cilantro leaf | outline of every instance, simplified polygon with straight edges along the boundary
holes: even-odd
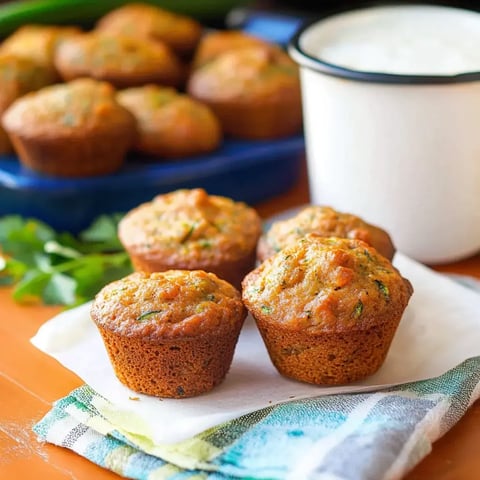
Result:
[[[42,299],[45,304],[56,304],[73,305],[76,301],[76,281],[70,276],[60,273],[54,273],[49,279],[42,292]]]
[[[43,272],[37,269],[30,269],[25,274],[15,287],[13,294],[14,300],[21,302],[34,300],[40,297],[50,278],[51,274]]]
[[[0,285],[14,285],[13,296],[14,300],[20,302],[39,300],[46,304],[57,304],[69,306],[77,305],[91,299],[106,284],[127,275],[133,271],[129,256],[124,250],[117,236],[117,227],[122,214],[101,215],[91,226],[76,236],[66,232],[58,232],[39,220],[13,215],[0,218]]]
[[[90,248],[97,248],[97,251],[117,251],[122,249],[122,246],[118,238],[117,231],[118,223],[121,218],[121,214],[114,214],[110,216],[106,215],[102,215],[95,219],[89,228],[80,233],[79,237],[83,242],[90,243]]]

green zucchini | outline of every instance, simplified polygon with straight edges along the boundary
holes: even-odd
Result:
[[[23,1],[16,1],[0,5],[0,38],[4,38],[10,34],[22,25],[29,23],[60,25],[77,25],[87,28],[91,27],[98,18],[113,9],[133,1],[134,0],[27,0]],[[178,13],[190,16],[206,24],[210,21],[216,21],[223,18],[229,11],[235,7],[249,3],[249,0],[140,0],[142,1]]]

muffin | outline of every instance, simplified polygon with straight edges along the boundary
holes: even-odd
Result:
[[[81,29],[74,26],[61,26],[32,24],[28,24],[19,28],[4,40],[0,48],[0,53],[4,53],[31,59],[37,63],[55,72],[54,57],[56,49],[62,42],[65,39],[81,33]]]
[[[378,370],[384,361],[399,323],[413,292],[412,284],[400,274],[390,261],[362,240],[333,237],[324,237],[311,233],[272,256],[247,275],[243,281],[242,297],[245,305],[255,319],[273,364],[281,374],[296,380],[314,384],[344,384],[365,378]]]
[[[56,77],[50,69],[43,66],[30,59],[7,54],[0,53],[0,117],[16,99],[29,92],[54,83]],[[11,151],[11,144],[5,131],[0,126],[0,153],[7,153]]]
[[[209,391],[223,381],[229,370],[240,331],[246,316],[246,310],[242,303],[240,292],[227,282],[220,279],[214,274],[201,271],[171,270],[149,274],[137,272],[107,285],[96,295],[91,310],[91,316],[101,335],[116,375],[123,384],[137,392],[161,397],[180,398],[192,397]]]
[[[219,55],[214,59],[192,72],[187,83],[187,93],[210,106],[220,120],[224,133],[232,137],[246,139],[273,139],[288,136],[299,132],[302,125],[302,110],[298,67],[281,49],[273,46],[257,46],[234,49]]]
[[[56,51],[54,62],[63,79],[67,81],[81,77],[90,77],[98,80],[107,81],[119,88],[138,86],[151,82],[169,86],[179,86],[184,80],[184,68],[178,58],[166,44],[145,39],[121,35],[116,35],[99,32],[89,32],[64,40]]]
[[[5,131],[0,127],[0,155],[6,154],[10,153],[12,149],[10,141]]]
[[[67,177],[80,177],[104,174],[118,170],[124,163],[126,153],[135,140],[136,122],[131,113],[116,102],[114,89],[110,84],[89,79],[79,79],[70,83],[53,85],[25,95],[14,102],[7,110],[2,119],[3,126],[10,138],[22,164],[28,168],[46,174]]]
[[[150,272],[172,269],[203,270],[215,273],[219,277],[239,288],[246,273],[254,268],[257,242],[261,232],[261,219],[255,210],[242,202],[237,202],[229,198],[216,195],[210,195],[203,189],[182,189],[159,195],[150,202],[145,203],[128,212],[120,222],[118,230],[119,238],[128,253],[136,270]]]
[[[222,133],[220,123],[209,107],[171,88],[154,85],[148,85],[141,87],[135,87],[120,91],[117,95],[118,102],[130,111],[136,117],[138,128],[138,136],[134,148],[139,152],[164,158],[173,158],[184,157],[208,153],[218,148],[222,139]]]
[[[197,68],[211,61],[219,55],[228,51],[246,47],[270,45],[270,43],[258,37],[244,32],[240,30],[218,30],[211,31],[203,35],[196,49],[192,63],[192,68]]]
[[[102,32],[126,35],[164,42],[176,53],[182,57],[189,57],[197,46],[203,31],[202,25],[193,18],[166,10],[153,5],[142,3],[131,3],[115,9],[103,16],[97,23],[95,29]]]
[[[340,212],[328,206],[311,205],[304,208],[291,218],[274,222],[270,227],[261,237],[258,244],[257,255],[260,263],[283,248],[299,239],[308,233],[315,233],[322,236],[332,236],[359,239],[364,241],[390,260],[392,260],[395,253],[395,247],[389,234],[384,230],[374,225],[368,223],[361,218],[352,214]]]

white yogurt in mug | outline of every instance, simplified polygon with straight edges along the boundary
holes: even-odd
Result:
[[[306,33],[302,40],[302,46],[307,53],[326,62],[347,68],[361,71],[400,74],[433,75],[451,75],[480,70],[480,14],[467,10],[421,5],[406,6],[379,7],[336,16],[323,25],[319,23],[317,28]]]
[[[398,250],[419,261],[431,264],[455,261],[480,251],[480,13],[451,7],[415,5],[364,8],[332,16],[303,27],[290,42],[289,53],[300,66],[310,196],[312,203],[332,206],[338,210],[355,214],[387,230]]]

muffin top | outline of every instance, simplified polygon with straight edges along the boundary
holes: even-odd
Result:
[[[217,335],[229,330],[246,317],[246,310],[242,302],[240,292],[227,282],[218,278],[215,274],[197,270],[167,270],[169,271],[150,273],[136,272],[120,280],[108,284],[95,297],[91,311],[91,316],[95,323],[117,334],[125,336],[158,339],[159,336],[169,338],[193,337],[213,334]]]
[[[170,156],[174,156],[176,149],[181,157],[187,152],[196,152],[200,153],[211,150],[219,145],[222,137],[220,122],[208,106],[184,94],[180,93],[172,88],[155,85],[148,85],[140,87],[134,87],[117,92],[117,101],[133,113],[137,120],[140,134],[151,136],[151,144],[163,144],[166,148],[159,148]],[[156,153],[154,148],[152,153]]]
[[[185,263],[186,257],[199,262],[204,261],[211,262],[238,259],[254,249],[261,231],[261,220],[256,211],[242,202],[237,202],[229,198],[208,194],[204,189],[183,189],[157,196],[150,202],[145,203],[127,213],[119,225],[119,237],[126,249],[142,255],[154,257],[158,255],[169,259],[173,265],[178,262]]]
[[[221,54],[211,61],[192,72],[187,85],[188,94],[201,99],[205,97],[217,101],[223,101],[233,99],[240,101],[250,101],[257,98],[261,98],[267,102],[271,101],[276,102],[285,96],[297,95],[300,100],[300,89],[298,67],[289,56],[278,47],[265,45],[234,49]]]
[[[47,67],[53,68],[53,61],[56,48],[60,45],[62,41],[81,32],[79,28],[72,26],[59,26],[30,24],[21,27],[4,40],[0,48],[1,53],[6,53],[31,59],[40,64]]]
[[[114,89],[110,84],[85,78],[62,84],[53,85],[25,95],[14,102],[6,112],[3,118],[3,123],[6,129],[12,131],[17,131],[24,135],[40,136],[60,138],[78,135],[82,136],[91,131],[101,131],[120,126],[127,132],[131,132],[133,137],[136,125],[132,114],[116,102]]]
[[[41,88],[54,82],[55,78],[51,70],[41,65],[30,59],[9,54],[4,54],[0,53],[0,112],[3,112],[14,100],[28,92]]]
[[[246,47],[271,45],[270,43],[258,37],[251,35],[240,30],[217,30],[205,34],[200,41],[194,55],[193,63],[193,67],[197,68],[207,63],[219,55],[228,51]]]
[[[143,127],[146,129],[156,124],[161,123],[171,124],[172,120],[176,120],[175,129],[182,128],[181,118],[192,119],[201,124],[206,121],[210,121],[213,116],[213,121],[217,121],[209,107],[185,94],[181,94],[174,88],[151,84],[146,86],[128,88],[118,92],[117,97],[118,101],[127,108],[134,112]],[[175,118],[168,118],[171,114]]]
[[[152,40],[165,42],[175,51],[181,55],[190,53],[196,46],[202,34],[203,28],[201,24],[191,17],[165,10],[156,6],[143,3],[131,3],[108,12],[98,21],[95,29],[99,31],[132,36],[139,38],[147,38]]]
[[[274,222],[269,229],[262,237],[261,241],[262,247],[259,246],[259,257],[263,260],[269,256],[301,238],[306,234],[313,232],[323,236],[335,236],[362,240],[369,244],[390,260],[394,257],[395,248],[388,233],[376,226],[369,224],[359,217],[348,213],[339,212],[328,206],[321,206],[313,205],[304,208],[296,215],[288,219]]]
[[[246,276],[243,282],[243,299],[247,307],[256,316],[267,322],[274,322],[295,330],[309,331],[314,334],[328,332],[337,333],[355,330],[366,330],[401,314],[407,305],[413,289],[409,281],[403,277],[390,261],[366,243],[360,240],[335,237],[324,237],[311,233],[271,257]]]
[[[98,32],[93,31],[65,39],[57,49],[55,57],[55,65],[63,77],[70,78],[89,76],[97,79],[109,81],[119,87],[125,87],[143,84],[149,81],[175,86],[183,79],[182,67],[177,57],[165,43],[157,42],[142,38]]]

